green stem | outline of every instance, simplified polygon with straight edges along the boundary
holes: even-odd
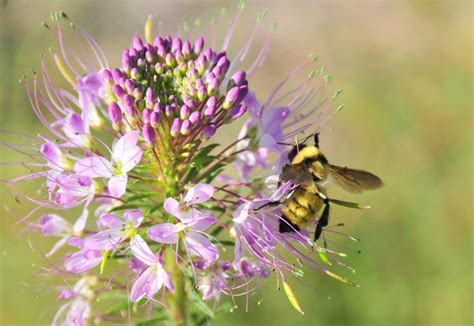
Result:
[[[186,304],[185,281],[185,276],[182,272],[177,264],[175,256],[172,248],[167,248],[166,253],[166,259],[165,263],[166,269],[169,274],[172,281],[175,289],[175,293],[168,293],[167,298],[167,302],[173,326],[187,326]]]

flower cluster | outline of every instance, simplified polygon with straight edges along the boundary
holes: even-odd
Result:
[[[26,221],[29,228],[59,239],[46,256],[61,259],[51,272],[79,279],[75,286],[60,290],[58,299],[69,301],[61,306],[53,321],[57,325],[83,325],[92,321],[173,320],[174,324],[184,323],[191,318],[214,317],[214,312],[204,301],[221,299],[223,295],[235,297],[254,292],[274,272],[296,310],[302,311],[287,281],[290,276],[301,277],[303,264],[348,284],[354,284],[327,269],[330,263],[345,264],[337,259],[343,254],[316,244],[306,230],[290,233],[280,233],[281,205],[270,205],[284,200],[296,185],[289,182],[279,182],[279,174],[287,159],[289,146],[283,145],[305,131],[315,132],[329,114],[329,100],[324,97],[325,75],[314,71],[293,89],[286,85],[315,61],[313,55],[281,81],[265,102],[260,103],[247,80],[263,62],[268,51],[270,31],[254,61],[248,68],[237,66],[247,55],[265,14],[260,15],[252,34],[232,59],[226,51],[242,10],[242,4],[232,18],[221,50],[205,46],[205,37],[189,40],[176,36],[152,36],[151,18],[146,23],[144,39],[136,36],[122,54],[121,67],[110,67],[103,53],[91,36],[77,25],[73,31],[79,35],[82,56],[65,43],[63,21],[69,18],[62,12],[54,14],[55,26],[50,28],[58,36],[59,52],[52,57],[70,87],[56,86],[44,62],[40,76],[34,75],[32,84],[23,82],[34,111],[50,134],[37,137],[31,155],[38,169],[8,182],[9,185],[37,179],[44,185],[39,197],[23,196],[39,207],[29,215],[39,215],[39,221]],[[228,139],[216,138],[216,131],[247,113],[248,118],[237,138],[226,146],[221,145]],[[95,302],[113,292],[119,307],[103,312],[96,310]],[[78,208],[77,218],[63,211]]]

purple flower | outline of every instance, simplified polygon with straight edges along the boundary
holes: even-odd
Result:
[[[60,307],[54,317],[52,324],[54,326],[64,326],[66,325],[83,326],[87,325],[92,316],[92,312],[90,302],[95,299],[96,294],[92,287],[96,285],[97,281],[96,277],[87,276],[82,278],[76,283],[72,289],[63,289],[59,292],[58,297],[59,300],[71,300]]]
[[[76,237],[81,235],[85,227],[89,213],[86,208],[81,215],[76,221],[73,226],[63,218],[58,215],[54,214],[48,214],[44,215],[40,218],[38,227],[41,231],[44,236],[57,236],[61,238],[46,255],[48,257],[52,255],[63,246],[65,245],[70,238],[74,236]]]
[[[167,212],[177,218],[180,222],[174,224],[168,223],[164,223],[153,226],[147,231],[147,235],[152,239],[160,243],[178,244],[180,238],[183,240],[185,248],[192,255],[196,255],[212,262],[216,260],[219,254],[218,250],[206,237],[204,231],[216,222],[216,219],[212,217],[202,217],[202,213],[198,210],[189,206],[198,203],[202,203],[208,200],[214,194],[214,188],[208,184],[199,184],[190,189],[182,199],[180,204],[174,198],[169,198],[164,202],[164,207]]]
[[[73,207],[83,203],[87,206],[91,203],[94,197],[96,188],[91,178],[85,176],[81,176],[73,174],[60,174],[56,176],[53,175],[48,178],[49,183],[54,184],[53,190],[56,186],[58,189],[54,194],[54,200],[56,204],[65,207]]]
[[[80,160],[76,162],[73,169],[78,175],[87,176],[92,178],[99,177],[109,178],[108,187],[111,194],[116,197],[120,197],[125,193],[127,184],[127,173],[131,170],[140,162],[142,155],[142,150],[136,145],[138,140],[138,132],[134,131],[123,136],[115,142],[112,148],[112,157],[110,161],[101,156],[91,156]]]
[[[113,214],[105,214],[99,217],[99,223],[107,228],[106,230],[100,231],[93,235],[88,237],[84,241],[84,247],[88,249],[99,250],[106,250],[117,249],[120,244],[127,239],[133,238],[137,234],[137,229],[140,225],[143,219],[143,213],[141,210],[136,209],[125,211],[123,220]]]
[[[82,109],[82,113],[81,116],[84,121],[87,121],[90,126],[98,128],[103,125],[103,120],[99,114],[97,107],[99,99],[102,97],[101,90],[104,84],[103,79],[101,73],[91,73],[82,78],[77,78],[77,82],[76,89],[78,94],[79,100],[79,104]]]
[[[133,303],[144,297],[151,300],[156,293],[164,286],[174,293],[174,287],[167,273],[163,268],[160,256],[154,254],[144,240],[138,235],[137,235],[131,239],[130,248],[134,256],[148,267],[138,278],[135,282],[130,293],[130,299]]]
[[[101,251],[88,249],[84,247],[84,240],[76,237],[69,239],[68,243],[73,246],[77,247],[81,250],[72,254],[67,255],[64,261],[64,266],[66,270],[71,273],[79,274],[91,269],[100,264],[102,260],[102,255]]]

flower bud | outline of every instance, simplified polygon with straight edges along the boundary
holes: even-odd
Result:
[[[231,79],[235,84],[237,86],[241,86],[246,79],[246,72],[244,71],[237,71],[236,74],[235,72],[231,78]]]
[[[189,59],[190,58],[191,50],[191,45],[189,41],[187,41],[183,43],[182,49],[182,53],[185,59]]]
[[[130,51],[128,52],[131,59],[137,59],[138,55],[138,53],[136,49],[132,48],[128,50]]]
[[[181,51],[182,47],[182,40],[178,37],[174,37],[176,38],[173,38],[171,46],[171,52],[174,53],[176,51]]]
[[[202,133],[205,138],[209,138],[213,136],[215,134],[216,130],[216,126],[214,124],[210,124],[205,126]]]
[[[156,100],[156,98],[153,89],[150,87],[148,87],[146,91],[145,99],[146,105],[147,108],[152,109],[153,107],[153,105]]]
[[[130,72],[131,68],[131,59],[129,55],[128,50],[124,50],[124,51],[122,54],[122,69],[126,72]]]
[[[197,41],[194,42],[194,46],[193,50],[196,55],[199,55],[202,50],[204,46],[204,38],[201,37],[195,40]]]
[[[192,112],[189,116],[189,118],[188,118],[190,122],[194,125],[199,122],[200,118],[200,113],[197,111]]]
[[[116,84],[114,84],[112,88],[112,90],[116,97],[120,99],[121,98],[126,94],[122,87],[120,85]]]
[[[188,135],[190,133],[191,127],[191,122],[187,119],[185,120],[184,120],[181,126],[180,131],[182,135]]]
[[[156,37],[155,38],[153,43],[157,48],[161,47],[164,47],[164,42],[162,38],[163,37],[158,36]]]
[[[112,76],[115,83],[118,83],[119,82],[122,77],[123,79],[123,74],[120,70],[115,68],[115,69],[112,70]]]
[[[236,119],[242,116],[247,110],[247,105],[243,103],[241,104],[235,105],[231,108],[229,112],[230,116],[232,119]]]
[[[175,60],[174,56],[172,54],[168,53],[165,57],[165,61],[166,65],[170,67],[174,67],[176,63]]]
[[[110,121],[114,124],[118,124],[122,119],[122,112],[120,108],[117,103],[113,102],[109,104],[108,109],[108,113]]]
[[[187,118],[188,118],[189,114],[190,114],[190,110],[188,106],[187,105],[183,105],[182,107],[181,105],[180,114],[180,118],[183,120]]]
[[[170,133],[172,137],[175,137],[179,135],[181,127],[181,120],[179,118],[175,118],[172,123],[171,129]]]
[[[155,128],[157,128],[159,125],[161,119],[160,114],[160,113],[156,111],[152,111],[149,118],[151,125]]]
[[[107,69],[103,69],[102,71],[102,75],[103,79],[109,82],[113,82],[113,77],[111,71]]]
[[[131,69],[130,75],[133,80],[138,80],[140,76],[139,71],[137,67],[135,67]]]
[[[134,116],[136,113],[135,105],[135,101],[133,97],[131,95],[127,94],[126,94],[123,99],[124,109],[125,113],[129,116]]]
[[[143,43],[140,37],[136,36],[135,36],[132,41],[132,47],[138,52],[143,50]]]
[[[145,140],[148,145],[152,145],[155,142],[156,138],[156,133],[153,127],[148,123],[147,123],[143,126],[142,130],[142,134]]]
[[[202,101],[204,100],[207,95],[207,90],[205,86],[199,86],[198,89],[197,95],[199,100]]]
[[[144,122],[149,122],[150,120],[150,116],[153,111],[149,110],[151,109],[145,108],[142,112],[142,118]]]
[[[127,92],[131,93],[135,87],[135,86],[134,82],[130,79],[126,79],[124,83],[125,88],[127,91]]]
[[[208,82],[207,92],[209,96],[212,96],[216,94],[219,87],[219,81],[218,79],[214,77],[215,78],[210,78]]]

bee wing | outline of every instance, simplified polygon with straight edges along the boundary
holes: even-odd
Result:
[[[296,184],[307,184],[312,182],[312,174],[308,170],[308,169],[304,163],[300,163],[298,164],[289,164],[284,166],[280,175],[280,181],[290,181]]]
[[[330,174],[332,179],[336,185],[349,192],[356,193],[360,193],[364,190],[368,190],[375,189],[380,187],[384,184],[381,179],[375,175],[369,172],[361,170],[352,169],[345,167],[341,167],[333,165],[330,165]]]

